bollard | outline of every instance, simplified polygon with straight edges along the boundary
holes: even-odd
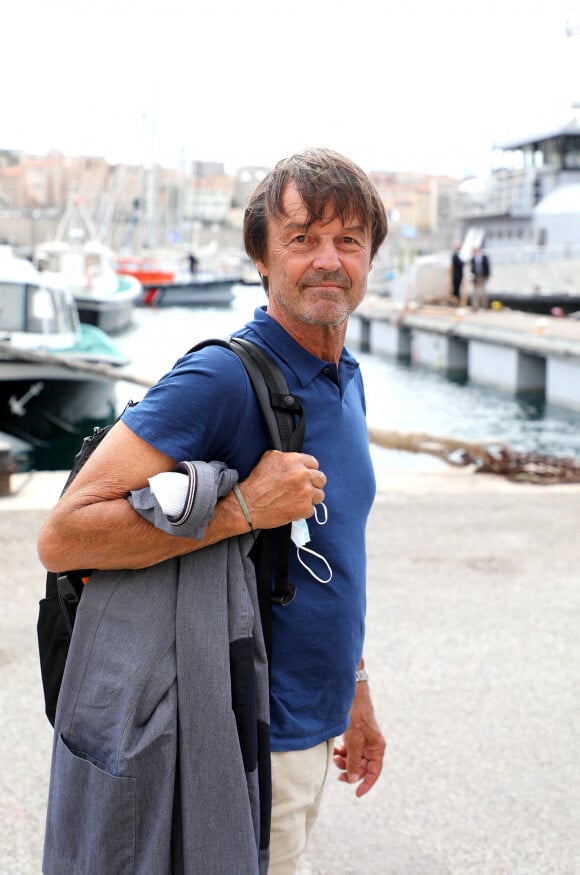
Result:
[[[4,443],[0,443],[0,496],[6,496],[10,494],[10,476],[14,469],[14,463],[10,446]]]

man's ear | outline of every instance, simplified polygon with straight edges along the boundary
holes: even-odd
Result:
[[[261,277],[262,276],[268,276],[268,270],[266,265],[263,261],[259,260],[256,260],[255,263],[256,268]]]

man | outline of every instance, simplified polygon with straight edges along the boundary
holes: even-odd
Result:
[[[471,260],[471,271],[473,282],[473,287],[472,306],[474,310],[478,310],[480,306],[485,310],[488,306],[486,286],[487,281],[491,273],[490,266],[490,262],[488,256],[482,252],[481,248],[477,247],[473,250],[473,256]]]
[[[459,304],[460,302],[464,268],[464,264],[460,255],[461,249],[461,244],[455,243],[451,261],[451,293],[454,299],[454,303]]]
[[[385,210],[371,182],[355,164],[331,151],[314,149],[280,162],[258,187],[246,208],[244,231],[245,247],[260,273],[269,301],[238,334],[258,343],[280,363],[290,388],[302,400],[307,424],[303,453],[270,452],[260,414],[243,369],[233,353],[214,346],[183,358],[111,431],[49,516],[39,539],[39,555],[46,568],[142,569],[248,532],[306,519],[309,539],[306,549],[291,551],[290,577],[298,590],[291,604],[274,608],[272,625],[271,690],[272,808],[270,874],[294,874],[316,816],[330,757],[340,771],[339,780],[354,784],[359,797],[372,788],[381,772],[385,743],[375,719],[362,654],[365,606],[365,527],[375,488],[364,415],[364,395],[358,364],[344,347],[348,317],[362,301],[373,259],[387,232]],[[220,460],[239,473],[239,496],[233,490],[219,500],[201,539],[168,537],[135,513],[126,497],[158,473],[173,471],[178,461]]]

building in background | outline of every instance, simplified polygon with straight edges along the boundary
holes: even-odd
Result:
[[[389,221],[389,232],[381,254],[388,274],[395,270],[402,273],[418,256],[444,250],[451,250],[457,234],[457,203],[460,180],[447,177],[407,172],[372,171],[370,175],[386,208]]]
[[[110,165],[100,156],[71,157],[55,151],[41,157],[0,150],[0,239],[10,242],[26,254],[37,244],[53,238],[71,193],[81,201],[101,241],[118,251],[197,246],[202,238],[218,233],[226,233],[229,245],[241,245],[242,218],[246,202],[269,168],[258,166],[244,166],[234,175],[226,174],[222,163],[194,161],[179,169],[157,166]],[[386,247],[388,261],[397,266],[418,254],[452,246],[456,232],[455,223],[458,181],[424,174],[381,171],[370,174],[387,209],[390,227]]]

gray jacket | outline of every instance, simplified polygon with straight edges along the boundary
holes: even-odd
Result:
[[[254,540],[248,534],[139,571],[94,572],[80,601],[56,716],[43,865],[45,875],[261,875],[267,872],[270,810],[268,671],[259,615],[254,568],[248,554]],[[238,475],[220,463],[189,463],[190,506],[177,525],[167,519],[148,487],[129,496],[134,508],[158,527],[179,536],[200,538],[212,514],[218,497],[230,491]]]

